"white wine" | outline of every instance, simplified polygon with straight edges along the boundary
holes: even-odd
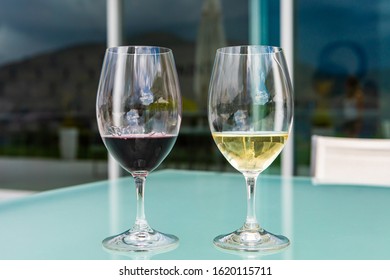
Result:
[[[246,172],[257,173],[261,172],[269,166],[282,150],[287,140],[288,136],[288,132],[215,132],[211,134],[218,148],[232,166],[241,172]]]

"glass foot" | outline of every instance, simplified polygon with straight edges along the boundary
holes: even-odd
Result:
[[[223,249],[241,251],[252,252],[275,253],[287,247],[290,243],[289,239],[283,236],[270,233],[259,227],[250,228],[245,225],[243,227],[229,234],[217,236],[214,240],[214,244],[218,247]]]
[[[178,245],[179,240],[176,236],[159,232],[154,230],[148,226],[140,228],[135,225],[133,228],[121,234],[104,239],[102,243],[105,248],[110,251],[118,252],[146,252],[158,250],[162,250],[172,248]]]

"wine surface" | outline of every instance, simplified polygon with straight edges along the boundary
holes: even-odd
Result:
[[[261,172],[270,165],[282,150],[287,140],[288,136],[286,132],[226,132],[215,132],[211,134],[217,146],[221,152],[233,167],[242,172],[247,172],[256,173]]]
[[[150,172],[159,166],[171,150],[176,140],[177,136],[173,135],[154,134],[152,135],[136,134],[132,135],[110,136],[106,136],[102,137],[103,141],[110,153],[120,164],[124,168],[129,172],[142,171]]]

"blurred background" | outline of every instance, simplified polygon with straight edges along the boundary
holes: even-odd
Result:
[[[95,100],[102,62],[107,44],[107,5],[105,0],[16,0],[0,0],[0,189],[9,190],[38,191],[107,179],[107,153],[98,133],[95,116]],[[295,91],[294,156],[294,175],[309,176],[311,134],[369,138],[390,138],[390,67],[390,2],[386,0],[295,0],[293,8],[293,82]],[[206,112],[208,83],[216,48],[228,45],[237,45],[257,43],[280,46],[280,10],[285,0],[127,0],[123,2],[123,45],[160,45],[173,49],[180,81],[183,100],[183,121],[180,134],[172,152],[159,168],[225,171],[234,171],[214,146],[208,126]],[[272,174],[280,174],[280,159],[265,172]]]

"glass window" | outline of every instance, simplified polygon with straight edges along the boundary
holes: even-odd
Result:
[[[107,176],[106,160],[107,154],[96,128],[95,111],[95,99],[103,57],[106,46],[106,0],[61,1],[45,0],[35,1],[33,6],[29,1],[3,0],[0,15],[2,22],[0,26],[0,113],[0,165],[0,188],[15,188],[41,190],[103,179]],[[165,1],[151,0],[123,1],[124,44],[162,45],[173,49],[181,84],[184,109],[182,131],[173,151],[161,167],[212,169],[224,170],[228,164],[214,148],[206,120],[205,104],[209,76],[216,48],[225,45],[248,44],[248,1],[218,0],[169,0]]]
[[[0,12],[1,21],[0,34],[1,47],[0,52],[0,130],[0,188],[13,188],[31,190],[41,190],[81,183],[106,177],[105,162],[98,160],[107,156],[100,151],[101,140],[97,139],[94,108],[97,85],[105,46],[105,1],[36,1],[33,5],[28,1],[3,0]]]
[[[389,125],[390,113],[387,109],[389,102],[390,83],[387,77],[390,68],[389,51],[387,47],[390,43],[389,39],[390,27],[389,23],[390,5],[387,0],[369,1],[364,0],[354,1],[350,0],[346,1],[329,0],[325,1],[298,0],[295,7],[296,32],[295,37],[295,97],[296,101],[295,130],[295,141],[296,173],[303,175],[309,175],[310,155],[310,137],[314,134],[349,137],[376,138],[390,137],[389,132]]]

